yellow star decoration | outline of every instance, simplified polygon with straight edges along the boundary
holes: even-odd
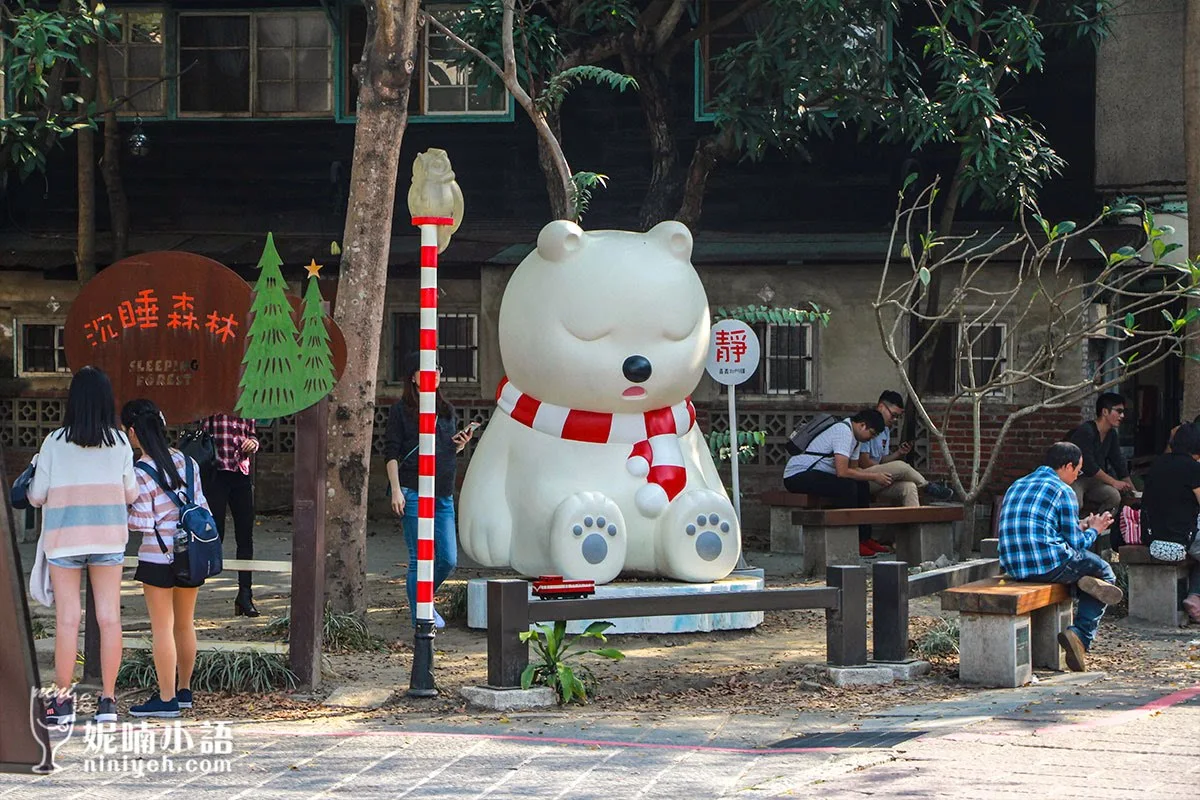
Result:
[[[314,257],[309,264],[304,267],[307,273],[307,277],[314,278],[319,278],[319,272],[323,267],[323,265],[317,264]]]

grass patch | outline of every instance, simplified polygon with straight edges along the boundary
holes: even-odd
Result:
[[[191,683],[193,690],[205,692],[248,692],[265,693],[278,689],[295,689],[298,682],[294,673],[288,668],[286,659],[283,655],[247,650],[235,651],[202,651],[198,653]],[[152,652],[148,650],[125,651],[116,684],[123,688],[151,688],[158,685]]]
[[[916,641],[914,650],[922,659],[941,658],[959,654],[960,631],[957,620],[939,618],[930,629],[926,632]]]
[[[337,653],[362,652],[377,652],[387,650],[387,642],[381,637],[370,633],[365,622],[352,614],[335,613],[328,604],[324,610],[323,625],[323,651]],[[290,633],[290,616],[282,616],[274,619],[263,629],[266,634],[281,641],[288,641]]]
[[[33,619],[31,625],[32,639],[43,639],[53,636],[53,630],[48,627],[42,619]]]
[[[445,620],[466,621],[468,612],[468,587],[466,581],[445,581],[439,589],[441,596],[438,609]]]

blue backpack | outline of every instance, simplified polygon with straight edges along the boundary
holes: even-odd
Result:
[[[155,468],[139,461],[136,466],[152,478],[179,509],[179,522],[174,544],[173,571],[180,586],[198,586],[206,579],[221,574],[223,567],[222,545],[214,518],[209,510],[195,503],[193,460],[189,456],[186,460],[186,477],[182,498],[178,491],[169,488]],[[169,551],[155,530],[160,546],[166,555]]]

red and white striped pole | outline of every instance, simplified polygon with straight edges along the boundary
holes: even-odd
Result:
[[[437,695],[433,679],[434,594],[433,581],[437,411],[436,407],[438,315],[437,263],[438,255],[438,227],[454,225],[453,217],[412,217],[412,224],[420,229],[420,293],[418,441],[418,499],[416,617],[413,666],[408,695],[428,698]]]

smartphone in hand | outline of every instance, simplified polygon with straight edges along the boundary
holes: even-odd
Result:
[[[481,426],[482,428],[482,423],[475,421],[471,421],[463,430],[470,435],[474,435]]]

